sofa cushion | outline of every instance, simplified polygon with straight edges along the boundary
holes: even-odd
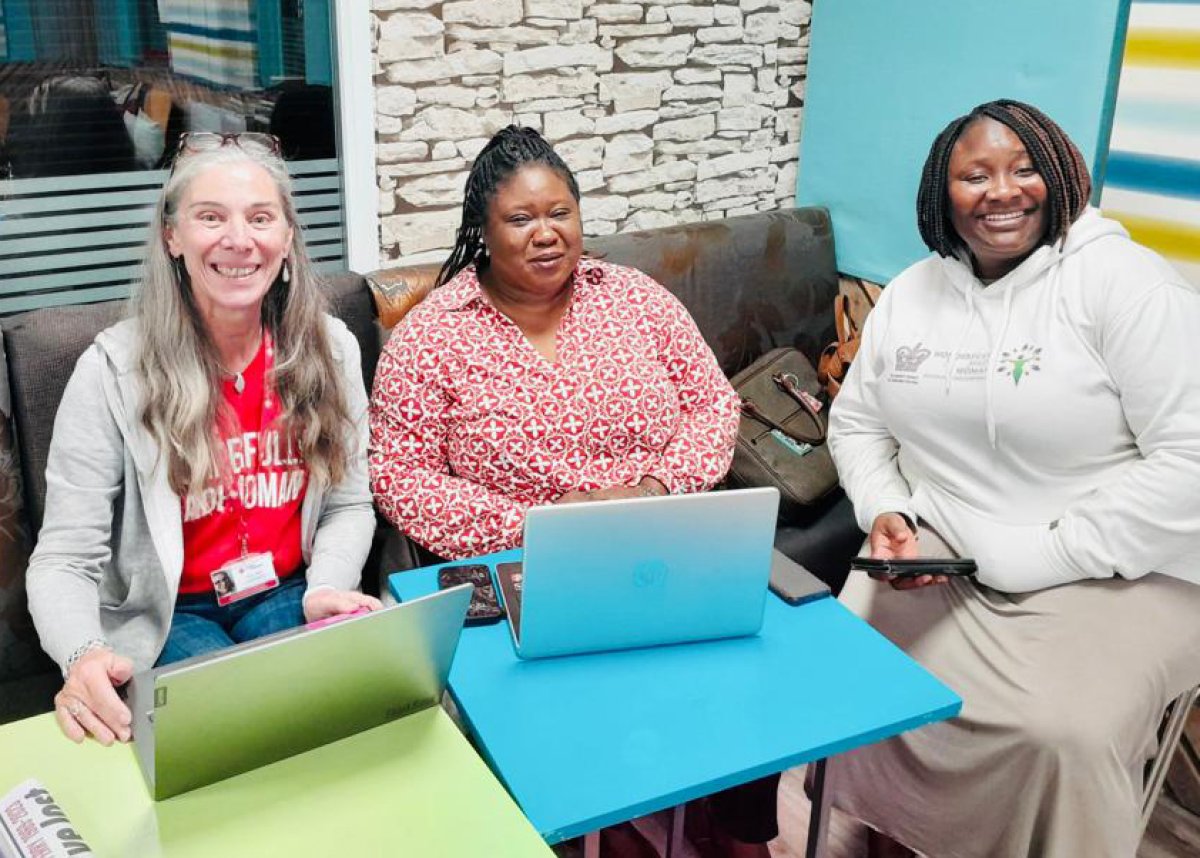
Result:
[[[24,490],[25,511],[33,533],[40,529],[45,501],[45,471],[54,421],[63,392],[78,359],[100,331],[120,320],[126,315],[127,301],[115,301],[87,305],[41,309],[2,319],[15,430]]]
[[[371,390],[376,366],[384,336],[376,321],[375,308],[363,277],[357,273],[346,272],[328,277],[325,292],[331,314],[342,320],[358,341],[361,351],[363,377],[367,391]]]
[[[42,653],[26,607],[25,578],[28,549],[20,543],[40,527],[45,496],[45,468],[53,423],[61,396],[73,367],[98,330],[121,318],[124,302],[110,302],[105,304],[35,311],[7,318],[2,322],[11,412],[12,445],[7,463],[11,485],[21,485],[21,495],[11,497],[10,524],[14,529],[9,535],[0,595],[0,644],[5,652],[0,669],[0,680],[51,675],[51,679],[4,690],[5,697],[14,699],[4,707],[6,716],[19,717],[29,713],[30,697],[44,703],[43,693],[58,676],[51,661]]]
[[[53,664],[43,655],[30,617],[26,609],[25,579],[24,574],[32,542],[24,515],[18,459],[10,422],[11,406],[6,377],[0,377],[0,472],[0,724],[10,717],[18,717],[27,710],[11,703],[18,690],[4,686],[7,680],[53,670]],[[0,337],[0,366],[3,358],[3,341]]]

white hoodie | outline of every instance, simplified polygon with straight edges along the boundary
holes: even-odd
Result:
[[[1006,592],[1025,592],[1090,577],[1135,578],[1156,571],[1200,583],[1200,295],[1160,257],[1130,240],[1122,226],[1089,209],[1074,223],[1062,245],[1043,246],[1003,278],[985,287],[962,260],[931,256],[902,272],[887,288],[865,326],[861,348],[831,412],[830,445],[843,484],[865,532],[879,514],[893,510],[926,520],[962,555],[976,558],[980,582]]]

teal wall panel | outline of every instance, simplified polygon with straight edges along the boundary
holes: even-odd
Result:
[[[920,240],[915,224],[915,202],[921,167],[934,137],[950,120],[982,102],[1003,97],[1021,99],[1040,107],[1068,130],[1098,175],[1103,171],[1130,0],[909,0],[816,0],[814,8],[797,193],[798,205],[825,205],[831,210],[839,269],[883,283],[928,252]]]

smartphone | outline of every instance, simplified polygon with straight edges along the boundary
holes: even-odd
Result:
[[[500,605],[488,566],[481,564],[464,564],[440,567],[438,571],[438,589],[446,589],[466,583],[472,584],[473,588],[465,622],[469,626],[493,623],[504,617],[504,612]]]
[[[502,594],[504,598],[504,608],[511,622],[512,628],[519,640],[520,631],[521,610],[523,587],[523,564],[519,562],[497,563],[496,571]]]
[[[923,575],[964,576],[974,575],[977,571],[976,562],[971,558],[939,558],[893,559],[886,560],[860,556],[851,561],[851,569],[855,569],[901,577],[915,577]]]
[[[773,553],[769,584],[771,591],[790,605],[799,605],[831,594],[830,588],[802,565],[794,561],[779,551],[774,549]]]

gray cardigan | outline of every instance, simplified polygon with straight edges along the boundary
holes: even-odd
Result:
[[[136,323],[129,319],[102,332],[80,358],[65,391],[55,421],[46,471],[47,492],[44,521],[27,571],[28,604],[44,649],[61,667],[78,647],[93,638],[104,638],[140,670],[156,662],[169,629],[183,564],[181,499],[170,488],[155,439],[140,425],[140,382],[134,369],[137,351]],[[326,330],[355,427],[347,473],[339,485],[324,489],[310,483],[302,504],[302,550],[309,589],[320,586],[350,589],[357,587],[376,523],[366,470],[367,406],[357,341],[341,321],[326,316]]]

